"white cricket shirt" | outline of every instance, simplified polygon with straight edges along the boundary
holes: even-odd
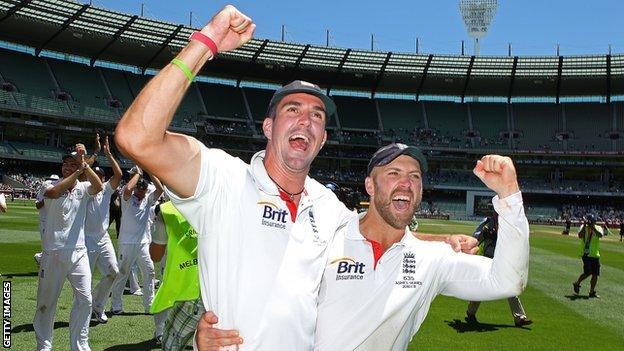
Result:
[[[155,189],[149,186],[143,200],[138,199],[133,193],[126,201],[123,196],[124,190],[121,191],[120,197],[122,214],[121,217],[120,234],[118,243],[123,244],[143,244],[150,243],[151,238],[150,227],[150,210],[156,201],[155,196]]]
[[[78,182],[71,190],[64,193],[57,199],[45,198],[45,202],[44,209],[46,218],[42,241],[43,250],[48,251],[62,249],[85,248],[84,227],[87,203],[91,197],[88,193],[89,182]],[[51,188],[63,179],[49,183],[47,188]]]
[[[342,351],[347,350],[404,350],[421,325],[434,298],[439,294],[472,301],[492,300],[518,295],[526,285],[528,275],[529,227],[524,212],[521,193],[519,192],[501,200],[495,197],[493,201],[495,210],[499,213],[499,228],[497,246],[494,259],[454,252],[448,243],[420,241],[406,228],[404,238],[384,252],[375,265],[372,244],[359,233],[359,220],[355,219],[338,232],[330,250],[329,260],[324,273],[319,296],[319,309],[315,345],[315,350],[323,351],[330,350]]]
[[[109,214],[110,204],[110,200],[114,190],[107,180],[103,185],[103,190],[101,191],[90,199],[87,206],[87,214],[85,222],[85,233],[87,244],[96,244],[106,238],[108,241]]]
[[[326,259],[328,244],[338,227],[346,222],[348,217],[353,216],[331,191],[309,177],[305,180],[305,189],[297,209],[294,224],[291,219],[293,214],[279,195],[277,187],[268,176],[263,163],[264,151],[255,154],[249,165],[219,149],[208,149],[201,143],[201,170],[195,194],[184,200],[167,190],[172,202],[198,232],[198,251],[201,293],[206,309],[214,311],[219,318],[218,328],[239,330],[244,342],[240,350],[312,350],[317,312],[317,296]]]

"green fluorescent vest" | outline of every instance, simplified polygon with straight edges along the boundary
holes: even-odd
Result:
[[[580,256],[584,256],[585,247],[587,246],[589,251],[587,256],[598,258],[600,257],[599,250],[599,238],[597,234],[593,234],[588,244],[587,240],[589,236],[589,231],[587,226],[584,226],[582,230],[585,232],[583,238],[581,238],[581,243],[579,252]],[[602,228],[594,224],[594,229],[601,234],[603,234]]]
[[[160,205],[161,215],[163,219],[168,237],[166,265],[163,277],[163,281],[154,298],[150,311],[152,313],[157,313],[173,306],[176,301],[185,301],[198,299],[200,295],[199,279],[197,261],[197,233],[169,201]]]

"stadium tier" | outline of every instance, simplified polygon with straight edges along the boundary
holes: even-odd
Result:
[[[414,101],[384,98],[333,96],[339,108],[338,118],[330,122],[329,127],[340,127],[347,139],[347,143],[377,145],[378,136],[436,147],[492,149],[511,149],[537,151],[622,152],[622,144],[618,137],[624,120],[622,103],[566,103],[558,104],[536,103],[460,103],[436,101]],[[151,77],[108,68],[90,67],[83,64],[50,58],[41,59],[24,53],[1,49],[0,65],[3,87],[0,103],[63,115],[70,114],[80,119],[106,123],[116,123],[125,109]],[[203,117],[229,118],[262,122],[273,90],[248,87],[244,88],[204,82],[197,82],[191,85],[174,118],[174,127],[194,131],[193,123]],[[29,75],[15,74],[30,71]]]

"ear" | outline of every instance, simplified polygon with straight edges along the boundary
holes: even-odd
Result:
[[[325,145],[327,138],[327,131],[325,130],[323,138],[321,144],[321,148]]]
[[[262,127],[265,137],[269,140],[271,140],[272,130],[273,119],[268,117],[264,119]]]
[[[369,196],[373,197],[375,192],[374,183],[372,177],[368,176],[365,180],[365,189]]]

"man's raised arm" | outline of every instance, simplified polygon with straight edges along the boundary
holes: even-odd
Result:
[[[472,301],[482,301],[519,295],[526,286],[528,277],[529,241],[529,225],[524,212],[522,196],[519,189],[515,168],[510,158],[496,155],[487,155],[477,162],[474,172],[487,187],[496,192],[497,196],[493,200],[494,208],[499,215],[499,224],[496,248],[493,259],[477,256],[468,256],[462,255],[448,256],[448,262],[453,265],[444,270],[448,279],[443,290],[442,294]]]
[[[198,40],[191,40],[172,62],[163,68],[144,88],[124,115],[116,128],[115,141],[121,152],[147,171],[160,179],[166,185],[181,197],[188,197],[193,195],[198,181],[201,162],[199,145],[192,137],[166,131],[189,86],[193,76],[198,73],[203,65],[217,54],[207,42],[211,40],[220,53],[238,48],[251,39],[255,26],[251,19],[229,4],[215,15],[202,30]]]

